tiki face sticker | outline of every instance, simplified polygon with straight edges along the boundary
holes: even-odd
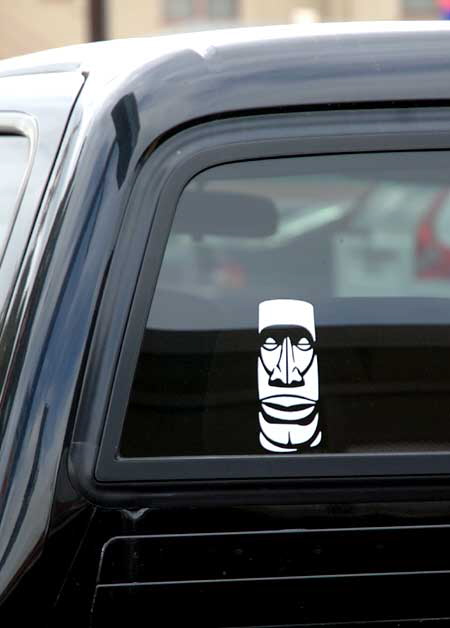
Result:
[[[262,302],[259,306],[259,331],[258,386],[260,403],[259,418],[261,446],[268,451],[280,453],[294,453],[318,446],[321,440],[318,409],[318,371],[316,351],[316,341],[313,306],[307,302],[295,300],[273,300]]]

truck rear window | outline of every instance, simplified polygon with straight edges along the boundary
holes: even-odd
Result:
[[[119,451],[123,457],[226,455],[419,452],[450,450],[450,253],[446,214],[450,197],[449,153],[428,151],[304,157],[237,163],[212,168],[195,177],[181,195],[165,253],[141,351]]]

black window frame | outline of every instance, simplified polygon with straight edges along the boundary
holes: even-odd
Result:
[[[379,488],[385,480],[404,480],[417,484],[427,478],[432,481],[450,480],[450,452],[428,453],[346,454],[236,456],[122,459],[117,456],[125,413],[141,343],[176,205],[183,188],[195,175],[210,167],[231,162],[292,156],[418,150],[450,150],[450,107],[388,107],[299,112],[245,116],[206,122],[181,131],[165,142],[144,163],[131,196],[124,225],[145,208],[150,232],[141,235],[145,254],[143,260],[129,256],[129,243],[119,241],[115,256],[123,261],[108,280],[113,286],[119,275],[132,277],[129,263],[139,272],[121,350],[108,399],[107,416],[97,416],[89,425],[85,416],[78,416],[74,439],[78,446],[71,449],[71,472],[76,483],[96,501],[121,504],[163,493],[170,499],[187,491],[213,490],[226,483],[228,490],[243,483],[257,490],[263,485],[287,482],[306,486],[313,479],[332,486],[375,481]],[[158,194],[156,210],[154,181],[158,174],[165,179]],[[97,342],[104,341],[104,333],[94,333],[91,351],[98,352]],[[101,307],[96,327],[102,326]]]

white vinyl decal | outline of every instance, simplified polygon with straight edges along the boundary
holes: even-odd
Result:
[[[319,424],[318,403],[319,396],[318,385],[318,369],[316,351],[316,339],[313,306],[309,303],[297,300],[272,300],[263,302],[259,306],[259,328],[260,350],[258,360],[258,385],[260,405],[259,418],[261,446],[268,451],[280,453],[293,453],[318,446],[322,436]]]

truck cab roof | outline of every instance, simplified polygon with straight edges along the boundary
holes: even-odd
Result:
[[[144,38],[127,39],[71,46],[18,57],[0,62],[0,77],[61,72],[81,72],[98,94],[100,85],[125,83],[138,76],[144,77],[152,86],[150,93],[170,86],[170,93],[178,100],[188,89],[192,97],[204,101],[204,92],[215,92],[217,103],[215,108],[238,109],[300,105],[429,99],[446,99],[450,97],[450,26],[442,22],[376,22],[365,23],[323,24],[230,29]],[[274,79],[280,87],[273,90]]]

